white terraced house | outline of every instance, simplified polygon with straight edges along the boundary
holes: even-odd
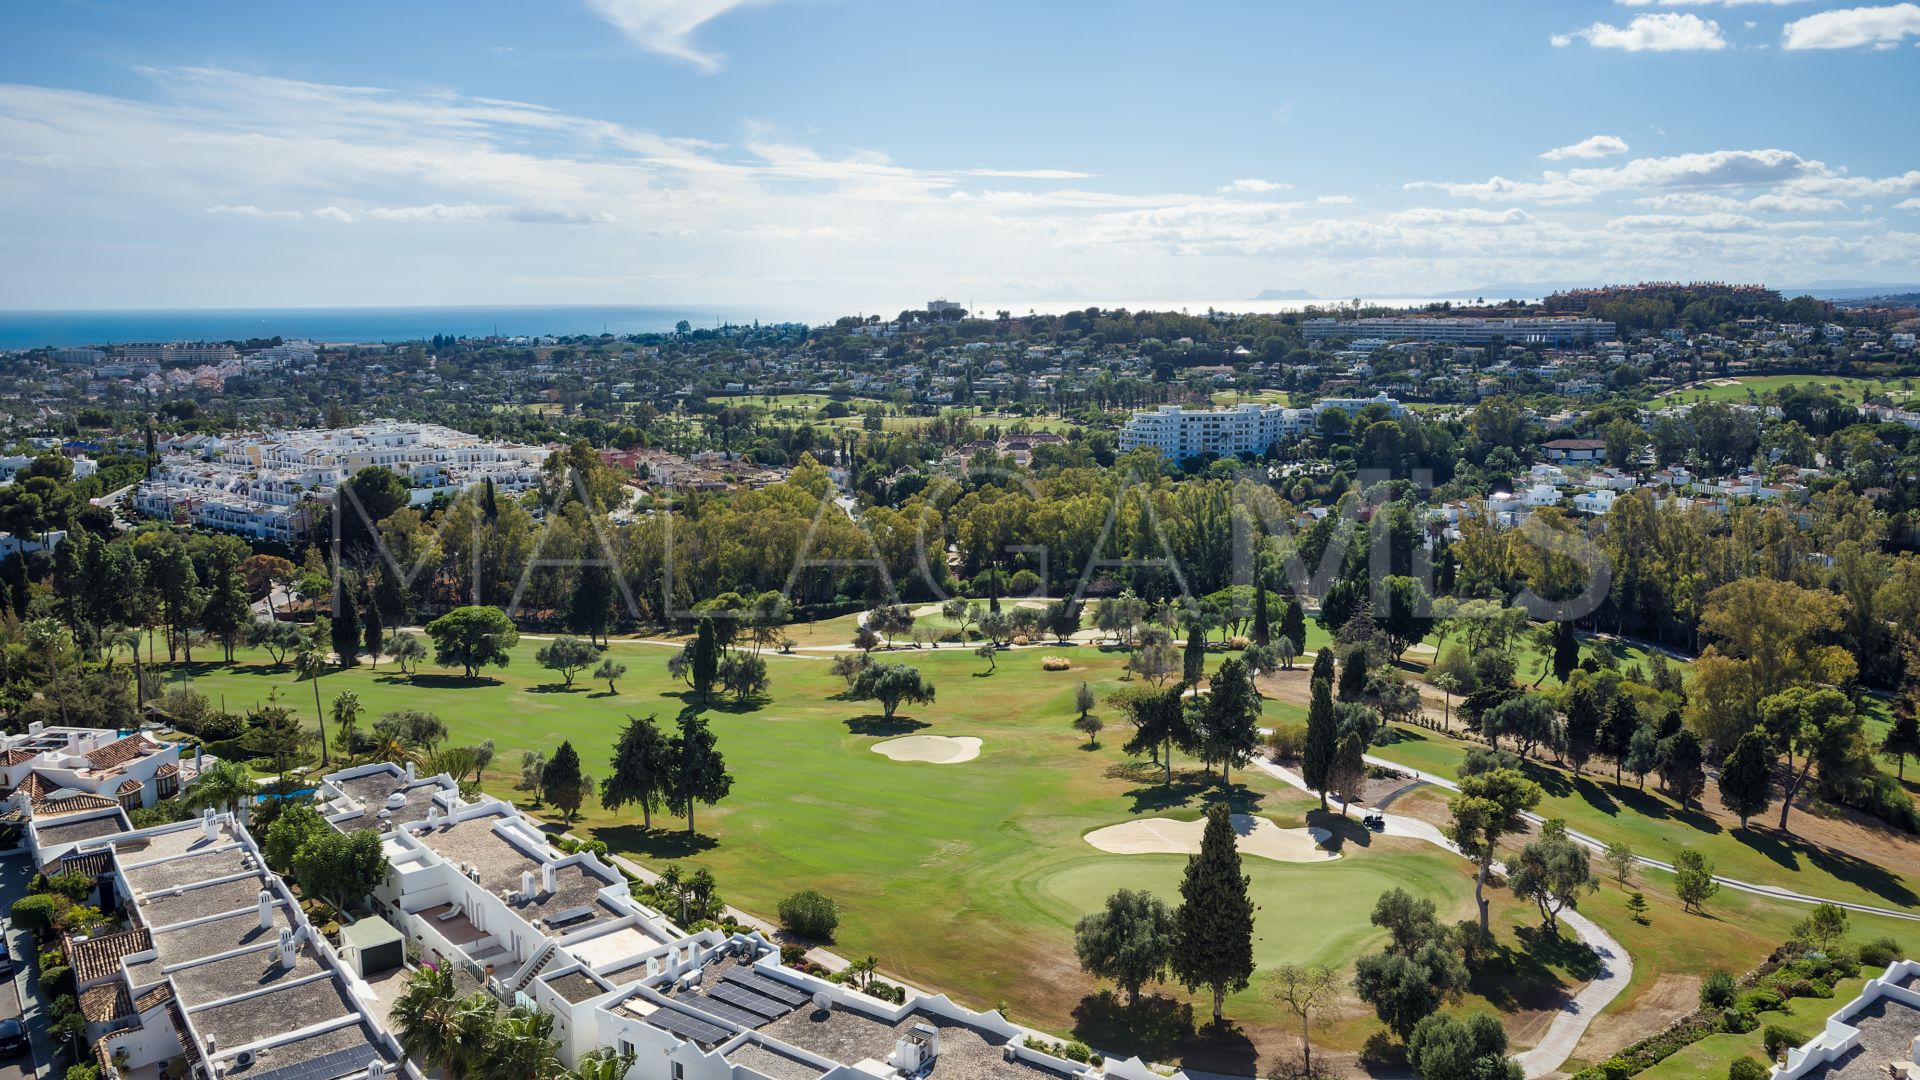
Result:
[[[392,870],[371,901],[419,960],[446,966],[465,987],[481,986],[504,1002],[531,1005],[553,1014],[563,1061],[571,1065],[593,1049],[611,1047],[634,1058],[627,1080],[863,1080],[928,1077],[938,1080],[1082,1080],[1090,1068],[1025,1046],[1026,1032],[994,1012],[973,1012],[944,997],[913,994],[898,1004],[781,966],[778,949],[759,933],[730,935],[712,929],[690,934],[632,897],[627,875],[589,852],[561,853],[537,823],[499,799],[464,800],[448,776],[418,777],[412,767],[376,764],[338,771],[323,778],[316,795],[321,813],[340,830],[380,829]],[[1181,1073],[1163,1077],[1137,1060],[1105,1063],[1105,1074],[1118,1080],[1184,1080]],[[366,958],[347,946],[347,967],[360,968]]]
[[[24,733],[0,736],[0,796],[18,796],[43,808],[51,804],[72,804],[74,809],[141,808],[177,793],[181,782],[180,745],[156,741],[143,733],[96,728],[52,726],[34,721]]]
[[[133,495],[131,504],[142,514],[263,539],[289,542],[306,538],[318,522],[320,508],[331,501],[338,486],[361,469],[378,465],[392,470],[409,485],[412,505],[423,505],[440,495],[457,493],[491,480],[500,492],[519,492],[537,484],[548,447],[492,442],[442,426],[381,420],[359,427],[246,433],[164,444],[161,461]]]
[[[1260,454],[1282,439],[1317,433],[1319,416],[1333,409],[1351,416],[1370,405],[1383,405],[1396,417],[1406,412],[1401,403],[1383,393],[1371,398],[1327,398],[1306,409],[1248,403],[1225,409],[1189,409],[1176,405],[1164,405],[1156,409],[1136,412],[1119,434],[1118,445],[1121,452],[1148,447],[1175,461],[1209,453],[1224,457],[1245,453]]]

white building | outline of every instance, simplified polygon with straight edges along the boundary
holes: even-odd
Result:
[[[142,733],[125,734],[113,729],[51,726],[35,722],[23,734],[0,736],[0,795],[25,796],[30,810],[78,800],[80,808],[141,808],[174,794],[180,786],[179,744],[159,742]]]
[[[1499,319],[1419,317],[1392,317],[1337,320],[1330,318],[1310,319],[1303,324],[1305,339],[1312,341],[1334,338],[1404,340],[1462,344],[1486,344],[1498,339],[1510,344],[1585,345],[1612,340],[1617,332],[1613,321],[1585,318],[1513,318]]]
[[[1802,1080],[1815,1077],[1838,1080],[1855,1077],[1897,1077],[1920,1080],[1920,988],[1920,961],[1901,960],[1891,963],[1881,975],[1867,981],[1859,995],[1829,1016],[1822,1031],[1803,1045],[1788,1049],[1785,1062],[1772,1072],[1773,1080]]]
[[[1352,416],[1370,405],[1384,405],[1396,416],[1404,414],[1404,407],[1396,400],[1382,394],[1372,398],[1328,398],[1315,403],[1311,408],[1300,409],[1277,405],[1241,404],[1229,409],[1194,410],[1171,404],[1136,412],[1119,434],[1118,445],[1122,452],[1140,448],[1151,448],[1176,461],[1209,453],[1224,457],[1243,453],[1260,454],[1284,438],[1315,433],[1320,414],[1333,409]]]
[[[377,465],[391,469],[411,486],[411,503],[421,506],[440,494],[455,494],[490,480],[503,492],[519,492],[537,484],[548,448],[487,441],[443,426],[381,420],[360,427],[235,434],[165,443],[160,463],[131,499],[137,513],[263,539],[290,542],[305,538],[319,519],[319,508],[330,502],[337,487],[360,469]]]

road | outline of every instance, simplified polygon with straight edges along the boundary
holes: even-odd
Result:
[[[0,1080],[24,1080],[28,1077],[51,1080],[53,1055],[44,1000],[38,991],[38,973],[32,962],[36,949],[29,934],[14,929],[9,919],[6,934],[8,948],[15,961],[13,977],[5,981],[5,992],[0,994],[0,1015],[9,1016],[22,1006],[31,1045],[31,1055],[17,1057],[0,1064]],[[23,853],[5,859],[0,865],[0,910],[11,912],[15,902],[25,895],[32,873],[31,858]]]

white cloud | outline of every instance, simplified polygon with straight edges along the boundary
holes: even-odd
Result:
[[[982,177],[1048,180],[1069,180],[1090,178],[1093,174],[1059,169],[1013,169],[975,168],[966,170],[964,175]]]
[[[1906,199],[1894,205],[1894,209],[1905,210],[1920,210],[1920,197]]]
[[[313,217],[343,223],[350,223],[355,220],[352,213],[337,206],[330,205],[318,208],[313,211]]]
[[[1337,194],[1335,195],[1322,195],[1315,198],[1316,204],[1324,206],[1345,206],[1354,204],[1355,200],[1352,195]]]
[[[1816,213],[1846,209],[1846,203],[1839,199],[1806,195],[1784,194],[1762,194],[1750,200],[1747,205],[1752,210],[1776,213]]]
[[[1449,224],[1491,226],[1524,225],[1534,223],[1535,217],[1516,207],[1501,211],[1473,208],[1417,208],[1388,215],[1387,222],[1397,225],[1422,225]]]
[[[1657,6],[1662,7],[1709,6],[1719,5],[1729,7],[1754,6],[1783,6],[1803,2],[1805,0],[1615,0],[1621,5],[1631,7]]]
[[[1920,36],[1920,4],[1907,2],[1886,6],[1869,6],[1823,11],[1788,23],[1782,30],[1782,47],[1793,50],[1850,48],[1870,44],[1877,48],[1896,48],[1907,36]]]
[[[1490,201],[1585,202],[1608,192],[1665,188],[1694,188],[1771,186],[1810,177],[1822,179],[1831,175],[1825,164],[1782,149],[1720,151],[1635,159],[1615,166],[1543,171],[1540,180],[1519,181],[1497,176],[1483,182],[1457,183],[1418,181],[1403,186],[1411,190],[1440,190],[1454,196]]]
[[[1292,184],[1253,178],[1235,180],[1230,183],[1216,188],[1219,193],[1265,193],[1292,189]]]
[[[1629,145],[1619,137],[1608,135],[1594,135],[1577,143],[1552,149],[1539,155],[1546,160],[1559,160],[1571,158],[1586,159],[1599,158],[1628,152]]]
[[[280,211],[269,211],[250,204],[234,205],[220,204],[207,207],[204,211],[209,214],[238,216],[259,219],[277,218],[282,219],[298,218],[302,216],[301,212],[296,210]]]
[[[1635,16],[1624,28],[1598,21],[1584,28],[1550,37],[1552,44],[1558,47],[1569,46],[1575,39],[1585,39],[1592,47],[1618,49],[1631,52],[1720,50],[1728,47],[1717,22],[1688,13],[1660,13]]]
[[[699,49],[692,40],[693,33],[707,22],[756,0],[585,0],[589,9],[614,26],[643,49],[690,63],[704,73],[716,73],[723,65],[723,55]]]

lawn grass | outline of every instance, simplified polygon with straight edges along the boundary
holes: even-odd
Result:
[[[1887,393],[1897,400],[1908,396],[1901,385],[1908,380],[1898,378],[1841,377],[1832,375],[1791,374],[1736,377],[1731,385],[1697,385],[1672,393],[1664,399],[1665,403],[1708,401],[1746,402],[1750,395],[1764,397],[1791,386],[1820,387],[1837,393],[1845,400],[1858,403],[1867,393]]]
[[[1100,853],[1081,838],[1093,829],[1148,815],[1195,816],[1220,792],[1216,775],[1180,761],[1169,789],[1157,767],[1123,756],[1124,726],[1114,715],[1097,750],[1072,728],[1074,691],[1083,680],[1102,695],[1120,686],[1125,653],[1083,645],[1003,652],[993,675],[968,651],[897,651],[888,657],[917,665],[938,687],[938,701],[884,721],[870,704],[841,699],[844,683],[821,656],[768,656],[773,696],[755,708],[706,710],[736,782],[727,800],[697,812],[698,835],[688,837],[679,818],[657,819],[649,830],[632,810],[611,814],[590,803],[572,829],[652,867],[675,861],[710,868],[729,903],[769,917],[792,890],[814,887],[836,898],[843,916],[834,948],[847,955],[875,955],[892,976],[984,1009],[1005,1001],[1017,1020],[1117,1049],[1220,1066],[1232,1063],[1242,1044],[1291,1054],[1291,1025],[1255,985],[1229,999],[1237,1030],[1204,1037],[1148,1020],[1155,1011],[1116,1012],[1073,959],[1071,926],[1116,887],[1145,887],[1175,902],[1183,857]],[[671,647],[616,639],[609,653],[630,666],[617,694],[583,679],[569,692],[532,660],[537,639],[516,646],[511,665],[470,681],[432,669],[410,678],[361,666],[320,680],[322,701],[351,688],[371,719],[399,708],[427,708],[446,720],[456,746],[492,739],[498,753],[483,782],[489,792],[528,805],[533,795],[516,790],[520,753],[572,740],[588,772],[601,776],[625,717],[654,714],[668,724],[688,705],[688,691],[664,671]],[[1384,939],[1367,917],[1379,892],[1396,885],[1435,901],[1443,917],[1462,918],[1472,909],[1469,865],[1432,847],[1370,836],[1352,819],[1322,817],[1317,801],[1253,769],[1234,771],[1231,805],[1297,828],[1311,815],[1342,836],[1343,859],[1323,864],[1282,864],[1249,858],[1262,967],[1292,959],[1345,967]],[[1495,905],[1511,958],[1467,998],[1482,1007],[1546,1002],[1579,984],[1581,959],[1552,949],[1542,961],[1517,946],[1511,930],[1530,912],[1502,896]],[[313,714],[312,686],[244,649],[235,665],[197,663],[191,684],[229,709],[245,710],[274,696],[305,718]],[[914,731],[983,738],[982,756],[964,765],[901,764],[870,751],[878,740]],[[1356,1050],[1378,1027],[1365,1012],[1328,1032],[1327,1046]],[[1172,1015],[1206,999],[1170,989],[1156,1000]],[[1045,653],[1068,655],[1075,669],[1051,674],[1038,668]],[[1298,708],[1267,702],[1268,718],[1301,716]]]
[[[1920,902],[1920,876],[1913,867],[1885,867],[1763,827],[1729,829],[1707,814],[1681,808],[1652,784],[1643,792],[1631,780],[1616,786],[1610,770],[1576,777],[1564,770],[1529,761],[1526,771],[1544,788],[1544,798],[1536,810],[1544,817],[1565,819],[1571,827],[1605,842],[1625,841],[1640,855],[1670,863],[1682,847],[1702,851],[1721,875],[1755,883],[1781,884],[1802,893],[1884,907],[1908,907]],[[1480,744],[1411,726],[1395,725],[1399,741],[1373,749],[1376,756],[1452,779],[1466,750]]]

